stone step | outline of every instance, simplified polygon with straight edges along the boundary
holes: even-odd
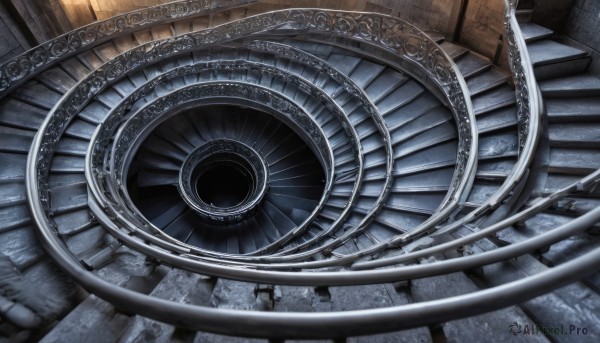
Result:
[[[437,31],[431,30],[425,30],[424,32],[437,43],[440,44],[445,40],[445,37],[443,33]]]
[[[444,42],[440,44],[440,47],[445,51],[448,56],[454,60],[456,60],[469,53],[471,51],[470,50],[466,48],[456,44],[448,42]]]
[[[584,74],[585,75],[568,76],[539,82],[540,89],[545,97],[569,97],[600,96],[600,77],[593,75]]]
[[[505,87],[500,87],[481,94],[473,98],[473,109],[476,115],[481,115],[479,114],[486,113],[498,109],[512,105],[516,102],[516,97],[513,89],[507,86]]]
[[[580,149],[558,148],[551,148],[550,152],[549,171],[554,173],[573,174],[585,176],[600,168],[600,151],[592,149]]]
[[[528,44],[528,51],[532,62],[534,66],[539,66],[547,64],[553,64],[559,62],[569,61],[589,56],[588,52],[550,40],[546,39],[544,40],[538,41]]]
[[[513,306],[504,309],[462,319],[454,320],[442,324],[442,334],[445,342],[473,342],[485,340],[512,341],[520,338],[520,341],[547,342],[543,335],[537,336],[513,336],[509,330],[509,325],[515,321],[529,323],[530,319],[519,307]],[[412,280],[412,293],[416,302],[440,299],[477,291],[479,287],[464,273],[460,272],[421,279]]]
[[[587,122],[600,120],[600,98],[570,98],[568,99],[546,99],[545,103],[546,105],[548,118],[550,122]]]
[[[527,23],[521,23],[520,26],[523,35],[527,43],[543,39],[548,38],[553,35],[553,31],[539,25],[529,22]]]
[[[507,74],[495,67],[492,68],[467,78],[466,77],[466,82],[472,97],[492,89],[500,86],[507,83],[509,79]]]
[[[463,76],[465,78],[476,75],[482,72],[491,68],[492,64],[488,59],[481,56],[473,52],[469,52],[463,56],[455,62]]]
[[[596,123],[551,123],[548,128],[549,134],[550,145],[554,147],[588,148],[596,148],[600,147],[600,124]]]
[[[562,61],[562,62],[546,64],[534,67],[534,72],[535,76],[538,81],[542,81],[566,76],[579,74],[585,72],[590,64],[592,58],[588,57],[583,57],[572,60]]]

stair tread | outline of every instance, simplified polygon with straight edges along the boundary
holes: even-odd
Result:
[[[0,160],[3,164],[2,169],[0,169],[0,181],[5,180],[12,180],[23,179],[25,172],[26,166],[27,154],[20,153],[0,152]]]
[[[483,160],[479,161],[478,166],[478,172],[489,173],[502,173],[506,174],[511,171],[515,163],[516,158],[510,157],[505,157],[500,159],[487,160]]]
[[[92,226],[95,222],[88,208],[83,209],[53,216],[53,219],[57,226],[58,234],[65,235],[72,235]]]
[[[57,343],[64,342],[66,336],[73,342],[82,341],[95,343],[106,342],[116,342],[119,334],[129,321],[129,317],[122,314],[116,313],[114,307],[110,304],[92,295],[91,295],[74,309],[45,336],[39,341],[42,343]],[[101,334],[89,334],[94,331],[103,333]]]
[[[80,173],[84,172],[85,164],[85,159],[82,157],[69,156],[61,155],[55,155],[52,161],[50,169],[51,173]]]
[[[12,94],[15,98],[34,105],[46,110],[50,110],[59,100],[61,98],[61,94],[50,89],[38,81],[32,80],[27,83],[14,91]]]
[[[448,122],[443,123],[416,135],[407,140],[402,142],[394,147],[394,157],[409,155],[409,154],[420,153],[431,146],[443,141],[452,141],[456,142],[457,133],[454,125]]]
[[[27,204],[20,204],[7,207],[0,207],[0,232],[6,231],[23,225],[29,223],[31,220],[29,209]]]
[[[424,32],[433,40],[437,43],[439,44],[443,42],[445,38],[445,35],[442,33],[438,31],[430,30],[425,30]]]
[[[75,80],[80,80],[90,73],[90,69],[81,63],[77,58],[73,57],[65,60],[61,64],[61,66],[65,72],[66,72]]]
[[[528,322],[519,322],[523,324],[540,323],[557,323],[569,318],[569,322],[579,327],[587,327],[595,325],[598,320],[597,311],[599,304],[598,294],[581,283],[574,283],[518,305],[526,311],[531,318]],[[539,273],[549,269],[533,256],[526,255],[510,260],[505,263],[490,264],[484,268],[484,277],[491,286],[499,286],[510,282],[514,282]],[[552,221],[545,220],[533,225],[544,232],[553,227]],[[487,243],[486,249],[478,249],[477,253],[494,249],[497,247],[487,240],[481,240],[476,249]],[[518,234],[525,230],[508,229],[500,232],[500,238],[510,241],[506,234],[514,233]],[[594,342],[597,338],[586,336]],[[547,340],[542,334],[537,336]],[[590,333],[590,335],[597,335],[597,333]],[[573,307],[572,304],[580,304]],[[565,326],[565,332],[569,329]]]
[[[599,147],[600,139],[600,124],[590,123],[551,123],[548,128],[549,134],[549,139],[551,144],[556,146],[587,147],[591,148],[595,147]]]
[[[333,66],[340,72],[347,75],[361,62],[361,59],[356,57],[337,53],[333,53],[327,57],[327,62]]]
[[[508,79],[508,75],[494,67],[481,73],[470,77],[466,79],[467,86],[472,96],[478,95],[481,93],[501,85],[507,83]]]
[[[89,142],[85,140],[75,138],[63,137],[59,142],[56,148],[56,151],[62,154],[80,156],[85,156],[87,152]]]
[[[379,99],[394,90],[407,81],[407,77],[401,73],[395,72],[390,69],[386,69],[386,70],[378,75],[371,83],[366,86],[365,91],[369,96],[373,100]]]
[[[77,81],[72,78],[67,72],[60,68],[56,67],[47,70],[37,76],[37,79],[45,84],[52,89],[63,94],[70,90],[76,83]]]
[[[28,153],[32,140],[35,135],[35,131],[26,130],[3,126],[0,125],[0,151],[11,152],[15,152]]]
[[[393,146],[423,131],[448,121],[452,120],[451,115],[447,109],[440,108],[437,110],[429,111],[421,115],[414,119],[407,122],[400,123],[401,126],[395,127],[390,131]],[[412,112],[407,111],[407,115]]]
[[[538,82],[540,89],[545,96],[571,96],[600,95],[600,76],[585,74],[581,75],[570,76],[547,80]]]
[[[570,120],[575,120],[577,119],[586,120],[590,118],[600,118],[600,99],[592,98],[571,98],[567,99],[545,99],[548,116],[551,120],[554,118],[567,118]]]
[[[172,28],[170,24],[166,24],[162,25],[158,25],[151,28],[150,32],[154,40],[161,40],[165,39],[170,38],[174,35],[173,34]]]
[[[473,109],[476,115],[514,104],[516,101],[516,96],[513,89],[507,86],[505,87],[500,87],[478,95],[473,98]]]
[[[67,185],[50,189],[50,206],[52,211],[62,211],[65,209],[82,206],[87,204],[88,195],[86,183],[74,183],[76,184]]]
[[[39,242],[34,228],[29,226],[24,226],[24,227],[6,232],[0,233],[0,251],[9,258],[19,270],[23,270],[42,257],[45,253]]]
[[[400,189],[404,187],[447,187],[450,183],[454,172],[454,168],[443,168],[441,169],[431,170],[416,174],[396,178],[393,185],[393,189]]]
[[[177,269],[171,269],[149,294],[155,297],[181,303],[191,303],[202,306],[210,306],[210,298],[212,290],[209,279],[200,275],[187,272]],[[121,336],[119,341],[123,343],[132,343],[152,337],[152,341],[163,342],[167,342],[172,340],[176,327],[172,325],[163,323],[140,316],[135,316]]]
[[[409,103],[414,100],[421,95],[424,91],[423,87],[414,81],[410,80],[399,87],[395,90],[390,93],[383,98],[379,99],[376,105],[379,110],[382,114],[387,114],[396,109]],[[370,96],[376,97],[378,95],[375,93],[370,93]],[[431,99],[430,102],[436,102],[435,100]]]
[[[350,76],[355,83],[360,87],[364,87],[385,69],[385,66],[368,61],[362,60]]]
[[[431,116],[435,118],[440,118],[440,116],[445,116],[448,120],[452,120],[452,113],[445,107],[440,105],[438,101],[429,93],[425,92],[412,101],[400,107],[389,113],[386,113],[384,118],[387,126],[391,131],[391,133],[398,130],[403,131],[403,127],[423,116]]]
[[[138,46],[133,35],[127,35],[119,37],[118,37],[112,40],[115,47],[119,53],[123,53],[132,49]]]
[[[534,68],[534,73],[537,80],[540,81],[578,74],[582,73],[586,71],[591,62],[591,57],[586,56],[575,59],[571,59],[564,61],[561,60],[557,61],[551,61],[550,63],[537,65]]]
[[[449,142],[439,145],[428,147],[422,150],[421,153],[408,155],[408,156],[397,159],[394,162],[394,170],[403,170],[407,169],[407,166],[425,166],[434,164],[438,164],[442,162],[451,161],[456,162],[456,157],[457,145],[455,141]]]
[[[550,150],[550,158],[549,165],[551,169],[572,170],[574,174],[587,174],[590,172],[600,168],[600,151],[596,150],[588,149],[553,148],[552,148]],[[579,170],[582,172],[577,172]]]
[[[455,62],[460,71],[462,75],[466,78],[484,70],[488,68],[491,68],[492,64],[488,59],[478,55],[472,52],[470,52]]]
[[[482,204],[488,199],[499,189],[500,183],[489,181],[480,180],[476,180],[473,185],[471,190],[468,196],[467,201],[468,202],[476,204]]]
[[[522,323],[528,323],[532,322],[522,310],[515,306],[511,306],[503,309],[463,319],[449,321],[444,324],[443,328],[444,338],[449,341],[456,342],[478,341],[483,337],[493,337],[498,340],[505,341],[511,341],[515,338],[508,329],[504,330],[497,330],[496,327],[508,327],[513,320]],[[474,292],[480,289],[463,273],[452,273],[449,274],[421,279],[411,280],[412,284],[411,288],[413,296],[416,302],[438,299],[465,294],[465,292]],[[532,341],[539,342],[547,342],[548,340],[541,335],[536,336],[532,336]],[[510,322],[506,324],[507,318],[510,318]],[[480,325],[480,323],[488,323],[488,325]]]
[[[449,57],[453,59],[457,59],[470,51],[466,48],[456,44],[445,41],[444,42],[440,44],[440,46],[446,53]]]
[[[508,107],[486,113],[478,116],[476,122],[478,130],[480,134],[503,129],[509,127],[517,125],[517,112],[515,108],[511,107]]]
[[[85,140],[89,140],[95,132],[96,128],[94,125],[82,120],[74,119],[70,124],[65,131],[65,133],[74,137],[80,138]]]
[[[116,46],[115,45],[112,41],[109,41],[105,43],[94,48],[93,50],[102,61],[106,63],[107,62],[117,57],[120,53]]]
[[[580,180],[581,176],[580,175],[566,174],[560,174],[549,172],[548,175],[543,193],[546,195],[551,194]]]
[[[533,9],[529,8],[525,9],[518,9],[515,13],[516,17],[517,15],[517,20],[521,23],[525,22],[526,23],[530,22],[533,17]]]
[[[536,40],[549,37],[553,34],[553,31],[549,29],[539,25],[529,22],[525,23],[520,23],[519,25],[524,38],[526,42],[530,42]]]
[[[0,122],[12,126],[34,130],[37,130],[47,115],[47,111],[36,106],[25,103],[15,99],[5,99],[0,108]]]
[[[17,182],[5,183],[0,184],[0,194],[3,196],[0,200],[0,207],[4,207],[26,202],[25,185],[22,181],[15,181]]]
[[[534,66],[571,60],[588,56],[588,52],[575,48],[550,40],[542,40],[528,44],[528,51],[532,62]]]
[[[503,156],[509,154],[516,153],[518,149],[518,134],[514,129],[509,131],[491,135],[487,135],[480,137],[479,142],[479,156],[482,157],[499,156]]]

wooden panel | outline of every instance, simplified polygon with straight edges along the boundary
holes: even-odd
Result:
[[[71,24],[75,28],[80,27],[93,22],[97,19],[96,18],[94,12],[89,1],[90,0],[59,0],[66,13]]]
[[[498,49],[498,44],[503,44],[500,40],[504,32],[504,24],[503,19],[504,7],[503,2],[499,1],[479,0],[469,0],[465,15],[464,22],[460,35],[460,43],[461,43],[489,58],[493,59]]]

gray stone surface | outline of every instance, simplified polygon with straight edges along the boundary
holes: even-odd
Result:
[[[4,2],[0,3],[0,63],[13,57],[27,50],[31,47],[23,34],[22,30],[16,24],[12,16],[8,11]]]
[[[597,52],[600,52],[600,35],[597,34],[600,32],[600,19],[599,15],[600,11],[600,2],[593,0],[574,0],[564,31],[568,36],[588,46]]]
[[[531,61],[535,66],[539,65],[559,62],[578,58],[586,56],[587,52],[550,40],[535,41],[527,45]]]
[[[578,97],[589,96],[596,96],[600,95],[600,78],[596,75],[582,74],[584,75],[570,75],[565,77],[539,82],[539,86],[544,96],[557,97],[570,97],[574,96]]]
[[[117,313],[112,305],[92,295],[90,296],[73,309],[64,319],[45,336],[39,341],[42,343],[61,343],[67,340],[74,342],[85,342],[96,343],[115,342],[118,337],[129,321],[130,317]]]
[[[197,305],[208,305],[212,287],[209,279],[196,274],[176,269],[172,269],[165,275],[163,279],[153,290],[150,295],[176,302],[183,303],[189,303]],[[134,320],[129,324],[126,330],[120,338],[119,342],[126,343],[146,342],[150,341],[155,342],[172,342],[176,329],[174,326],[145,318],[137,315]],[[194,335],[189,333],[190,338]]]
[[[501,310],[463,319],[450,321],[443,324],[443,332],[447,342],[513,341],[532,342],[545,342],[549,341],[543,336],[513,336],[508,329],[512,322],[529,323],[529,319],[518,307],[510,307]],[[462,272],[422,279],[413,280],[412,293],[417,302],[444,298],[477,291],[478,287]]]
[[[523,36],[527,42],[537,40],[548,37],[553,34],[553,31],[537,24],[529,22],[530,23],[521,23],[520,26]]]

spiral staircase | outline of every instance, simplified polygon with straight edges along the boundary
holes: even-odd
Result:
[[[556,40],[550,30],[520,19],[514,3],[505,3],[510,73],[468,48],[444,40],[438,32],[425,32],[398,18],[380,14],[279,7],[248,0],[178,1],[91,24],[63,35],[0,66],[0,315],[0,338],[6,341],[77,342],[290,342],[295,340],[369,342],[432,342],[473,340],[598,341],[600,334],[600,203],[597,185],[600,180],[600,79],[587,71],[591,54]],[[528,324],[543,329],[562,327],[561,334],[544,333],[525,335]]]

